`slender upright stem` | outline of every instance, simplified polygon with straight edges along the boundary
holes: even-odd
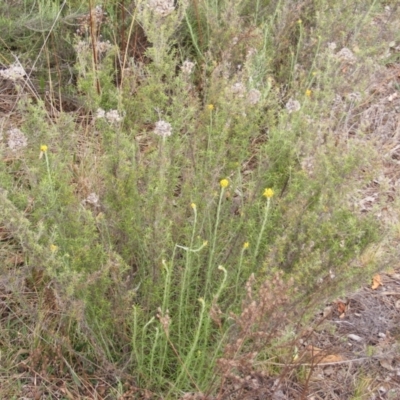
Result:
[[[221,186],[220,194],[219,199],[214,230],[210,252],[208,266],[207,270],[207,274],[205,290],[205,294],[207,294],[209,289],[213,268],[214,256],[216,244],[220,215],[221,206],[225,191],[225,187]]]
[[[259,250],[262,238],[265,230],[266,224],[268,217],[270,206],[271,200],[269,197],[267,200],[267,204],[265,207],[264,217],[261,229],[258,238],[255,250],[254,256],[254,260],[257,261],[258,253],[259,255]]]

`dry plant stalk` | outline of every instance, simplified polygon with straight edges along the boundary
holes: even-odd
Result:
[[[252,274],[246,284],[246,297],[242,305],[242,312],[238,315],[231,313],[230,317],[234,320],[234,327],[235,331],[233,341],[225,346],[224,353],[217,363],[221,379],[220,388],[218,398],[220,398],[225,389],[227,381],[237,390],[241,390],[245,387],[255,390],[261,385],[256,377],[254,364],[259,352],[274,340],[282,336],[282,332],[288,321],[287,308],[284,306],[289,304],[289,292],[293,285],[292,279],[285,283],[282,277],[282,272],[277,272],[272,279],[265,280],[255,293],[255,288],[257,284],[254,274]]]

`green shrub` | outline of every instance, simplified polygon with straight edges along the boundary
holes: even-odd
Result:
[[[348,65],[337,57],[328,42],[344,47],[359,43],[372,54],[377,31],[364,35],[377,2],[356,2],[361,11],[341,13],[344,2],[309,4],[295,11],[291,2],[254,1],[214,2],[203,0],[169,6],[161,11],[146,3],[124,4],[131,13],[123,18],[115,2],[107,3],[108,17],[95,22],[94,3],[89,1],[82,20],[90,21],[86,35],[64,35],[67,48],[75,50],[61,63],[71,71],[73,85],[66,85],[64,73],[52,76],[52,62],[47,58],[48,79],[36,72],[12,82],[20,100],[21,129],[28,144],[14,151],[10,146],[6,129],[0,151],[7,162],[0,166],[1,191],[0,195],[1,223],[23,258],[24,272],[39,300],[32,306],[42,323],[27,315],[24,327],[41,332],[34,343],[28,333],[19,343],[27,347],[29,363],[34,352],[46,348],[65,375],[73,376],[78,394],[87,370],[91,381],[111,370],[121,381],[109,383],[116,394],[122,395],[121,385],[133,377],[137,390],[162,398],[178,398],[188,391],[216,392],[233,373],[239,376],[259,358],[274,357],[280,346],[293,340],[295,324],[307,323],[318,303],[334,297],[376,268],[379,260],[373,258],[363,270],[354,266],[370,246],[385,240],[386,231],[372,213],[364,215],[355,207],[362,191],[381,167],[374,143],[362,136],[353,102],[337,109],[331,105],[344,86],[351,85],[354,92],[364,90],[368,83],[353,59]],[[65,19],[72,18],[80,5],[71,3],[62,20],[54,3],[51,16],[39,14],[41,22],[57,21],[42,32],[61,41]],[[141,58],[136,57],[130,46],[139,25],[147,39]],[[45,292],[51,290],[55,299],[54,324],[47,323]],[[119,22],[126,30],[126,48],[118,48],[119,40],[107,44]],[[67,93],[83,106],[69,114],[60,99]],[[20,40],[17,47],[22,60],[38,61]],[[45,94],[35,90],[35,79],[44,79]],[[350,37],[344,38],[344,30],[349,24],[354,28]],[[46,276],[40,285],[37,281],[38,270]],[[39,43],[50,54],[50,41]],[[283,351],[290,363],[292,346]],[[13,14],[13,30],[21,20]],[[7,36],[4,40],[10,50],[13,41]],[[31,5],[39,8],[48,4],[42,1]],[[355,128],[347,128],[351,119]]]

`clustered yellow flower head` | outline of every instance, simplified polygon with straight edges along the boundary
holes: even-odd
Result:
[[[41,145],[40,147],[40,151],[43,152],[47,152],[48,148],[48,146],[46,145]]]
[[[212,104],[208,104],[207,107],[208,110],[212,111],[214,109],[214,105]]]
[[[196,205],[195,203],[191,203],[191,205],[190,205],[193,210],[195,210],[197,206]]]
[[[225,188],[229,186],[229,182],[228,179],[222,179],[220,182],[220,184],[221,188]]]
[[[305,93],[306,96],[309,97],[311,96],[312,92],[310,89],[307,89]]]
[[[274,191],[270,188],[266,188],[263,193],[263,196],[267,198],[272,198],[274,194]]]
[[[243,249],[248,249],[249,247],[249,242],[245,242],[243,245]]]

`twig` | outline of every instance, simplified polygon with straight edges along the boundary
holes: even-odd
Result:
[[[287,363],[267,362],[269,361],[256,363],[255,366],[261,365],[265,365],[286,366],[322,366],[335,365],[344,364],[361,361],[374,359],[376,357],[362,357],[360,358],[333,362],[321,363]]]

